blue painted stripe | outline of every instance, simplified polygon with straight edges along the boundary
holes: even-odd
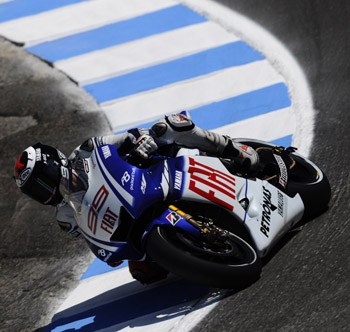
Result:
[[[257,116],[280,109],[291,106],[291,101],[289,97],[287,86],[283,83],[277,83],[277,84],[253,91],[234,97],[200,107],[188,111],[193,121],[197,126],[207,130],[211,130],[239,121]],[[156,121],[153,121],[137,125],[141,128],[148,128]],[[120,131],[115,134],[121,133]]]
[[[186,26],[203,22],[208,19],[196,13],[183,5],[177,5],[123,21],[111,24],[92,30],[37,45],[27,48],[27,50],[49,61],[53,62],[90,52],[128,42],[132,41]]]
[[[291,101],[289,97],[287,86],[283,83],[277,83],[277,84],[264,88],[260,89],[231,98],[190,110],[190,114],[194,123],[200,127],[208,130],[221,127],[233,123],[257,116],[273,111],[291,106]]]
[[[85,89],[97,99],[100,103],[153,89],[180,81],[203,75],[234,66],[238,66],[265,59],[260,53],[249,46],[245,42],[239,41],[200,52],[195,54],[171,61],[143,69],[127,74],[96,83],[84,86]]]
[[[93,324],[96,316],[92,315],[92,316],[82,319],[74,321],[70,323],[55,327],[55,328],[52,329],[51,326],[49,331],[49,327],[47,328],[45,328],[45,332],[55,332],[74,331],[79,330],[83,331],[82,328],[89,325]],[[52,326],[54,326],[54,323],[52,323]]]
[[[281,146],[286,147],[288,147],[292,145],[292,141],[293,135],[289,135],[284,137],[271,141],[271,143]]]
[[[7,2],[0,5],[0,22],[3,22],[28,16],[37,14],[54,9],[65,6],[89,0],[15,0],[13,1]]]

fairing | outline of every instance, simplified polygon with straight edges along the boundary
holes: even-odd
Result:
[[[293,198],[287,196],[281,191],[267,182],[256,179],[247,179],[232,175],[217,158],[194,155],[174,158],[159,158],[156,163],[145,170],[131,165],[120,158],[114,146],[105,145],[95,150],[89,158],[85,160],[85,171],[88,176],[89,188],[84,197],[80,210],[76,214],[78,224],[95,255],[104,261],[110,263],[127,259],[138,260],[144,258],[144,253],[135,250],[128,242],[112,241],[111,237],[118,228],[121,206],[126,209],[135,222],[145,210],[157,202],[182,200],[202,202],[221,206],[231,213],[233,222],[239,221],[246,227],[252,238],[259,255],[264,256],[284,231],[301,218],[303,213],[303,204],[298,194]],[[168,209],[157,218],[151,222],[145,230],[143,238],[143,244],[146,240],[149,232],[154,225],[161,224],[184,229],[195,236],[199,236],[198,230],[188,224],[182,217],[172,210]],[[244,208],[240,202],[244,199],[249,201],[249,206]]]

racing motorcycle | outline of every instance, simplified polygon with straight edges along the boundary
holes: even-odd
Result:
[[[325,175],[314,163],[298,154],[295,148],[285,148],[258,140],[240,139],[243,148],[248,144],[258,152],[260,161],[257,169],[247,170],[231,160],[205,155],[194,149],[178,149],[170,155],[155,155],[146,164],[131,162],[118,154],[116,147],[107,145],[97,148],[84,162],[84,169],[88,176],[89,186],[81,204],[75,211],[78,224],[92,252],[104,262],[111,264],[126,260],[155,262],[168,271],[198,283],[223,288],[245,287],[259,279],[262,267],[261,261],[282,236],[303,218],[309,218],[324,211],[330,199],[330,185]]]

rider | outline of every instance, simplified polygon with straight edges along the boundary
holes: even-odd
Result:
[[[183,146],[189,148],[196,148],[207,154],[232,159],[246,168],[253,167],[258,164],[258,156],[255,150],[248,146],[242,145],[230,138],[195,126],[187,112],[172,114],[159,120],[148,129],[134,128],[122,134],[97,137],[93,137],[87,140],[74,150],[68,158],[56,148],[38,143],[27,148],[19,157],[15,166],[15,180],[18,187],[27,195],[45,205],[51,205],[56,207],[56,219],[60,227],[67,232],[77,236],[81,234],[74,217],[74,204],[81,201],[88,187],[87,177],[84,171],[83,159],[89,157],[92,151],[98,147],[107,144],[115,145],[120,155],[126,156],[132,151],[138,157],[142,159],[148,159],[152,153],[158,150],[169,153],[174,146]],[[66,202],[70,202],[69,206]]]

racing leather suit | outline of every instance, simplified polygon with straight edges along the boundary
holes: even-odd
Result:
[[[150,129],[135,128],[121,134],[97,137],[93,137],[87,140],[74,150],[69,157],[72,167],[72,172],[77,180],[78,185],[72,191],[72,185],[64,175],[61,181],[59,190],[65,199],[56,207],[56,219],[60,227],[67,232],[77,236],[81,235],[74,217],[74,209],[65,202],[67,200],[75,202],[79,202],[87,189],[87,180],[83,165],[83,159],[89,157],[92,151],[98,147],[107,144],[116,146],[120,155],[127,155],[135,146],[140,138],[151,136],[159,149],[168,150],[175,145],[190,148],[195,148],[207,154],[233,159],[239,162],[244,162],[249,161],[249,165],[255,165],[258,161],[257,153],[251,148],[247,146],[242,146],[229,137],[220,135],[216,133],[202,129],[195,125],[185,111],[184,113],[171,114],[153,124]]]

